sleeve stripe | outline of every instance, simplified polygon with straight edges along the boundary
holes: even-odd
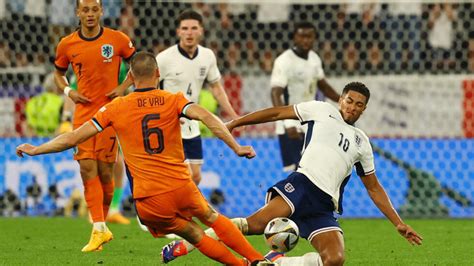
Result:
[[[364,173],[365,176],[372,174],[375,172],[375,169],[372,170]]]
[[[186,112],[189,106],[195,102],[188,102],[183,108],[181,112],[182,114],[186,116]]]
[[[68,67],[64,68],[59,66],[55,64],[55,68],[61,71],[65,71],[64,72],[68,70]]]
[[[293,106],[295,113],[300,121],[304,121],[303,120],[300,114],[299,113],[298,109],[296,104],[294,105]]]
[[[91,122],[92,120],[92,122],[99,132],[103,131],[103,128],[96,119],[97,118],[92,118]]]

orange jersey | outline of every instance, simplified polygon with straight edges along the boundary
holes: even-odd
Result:
[[[68,69],[69,64],[71,64],[78,81],[78,92],[89,98],[92,102],[88,104],[76,104],[74,119],[74,124],[79,125],[87,121],[104,105],[111,101],[105,95],[119,85],[119,70],[122,58],[128,59],[134,54],[135,49],[130,40],[124,33],[107,28],[101,27],[100,33],[94,38],[87,38],[83,36],[79,30],[61,39],[57,47],[55,63],[56,68],[63,71]]]
[[[117,134],[125,160],[128,175],[131,182],[134,199],[147,197],[175,190],[187,184],[191,178],[185,160],[182,142],[179,117],[185,113],[185,109],[190,103],[182,93],[175,94],[152,88],[138,90],[124,97],[118,97],[100,109],[91,121],[100,132],[111,125]]]

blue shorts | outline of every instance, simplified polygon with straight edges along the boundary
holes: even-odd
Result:
[[[183,145],[186,161],[192,164],[203,164],[203,157],[202,140],[200,136],[199,136],[189,139],[182,139]]]
[[[266,204],[273,198],[279,195],[285,200],[293,212],[289,217],[299,226],[300,236],[311,242],[314,236],[318,234],[334,230],[343,232],[334,215],[334,205],[332,201],[332,197],[321,190],[315,185],[304,175],[298,172],[294,172],[285,179],[280,181],[267,190]]]
[[[280,147],[280,151],[281,157],[283,164],[285,172],[296,170],[298,165],[301,158],[301,153],[304,143],[304,139],[293,139],[289,138],[287,134],[281,134],[283,135],[278,135]]]

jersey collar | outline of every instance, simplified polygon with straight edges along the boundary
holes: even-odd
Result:
[[[97,39],[102,35],[104,30],[103,27],[100,27],[100,31],[99,32],[95,37],[89,38],[85,37],[82,33],[81,29],[77,30],[79,31],[79,36],[82,40],[89,41],[93,41]]]
[[[136,92],[145,92],[150,91],[155,89],[157,88],[151,87],[147,88],[138,88],[133,91]]]
[[[182,55],[187,58],[191,60],[195,59],[197,57],[199,49],[199,47],[196,48],[195,52],[191,58],[188,53],[182,48],[181,48],[179,44],[177,44],[178,50],[181,54]]]
[[[292,47],[291,49],[295,55],[305,60],[307,60],[309,57],[309,52],[305,55],[300,52],[299,53],[295,47]]]

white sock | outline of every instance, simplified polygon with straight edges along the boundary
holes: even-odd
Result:
[[[295,265],[304,266],[323,266],[322,260],[321,259],[318,253],[314,252],[309,252],[302,256],[294,257],[281,257],[274,262],[281,266],[291,266]]]
[[[105,232],[107,228],[106,223],[104,222],[94,222],[93,225],[93,229],[101,232]]]
[[[230,220],[237,226],[237,228],[243,233],[241,234],[246,235],[248,231],[248,224],[246,218],[234,218]],[[219,240],[215,232],[212,228],[209,228],[205,230],[205,234],[212,238],[216,240]],[[183,240],[183,243],[187,249],[188,253],[194,250],[196,248],[186,240]]]

